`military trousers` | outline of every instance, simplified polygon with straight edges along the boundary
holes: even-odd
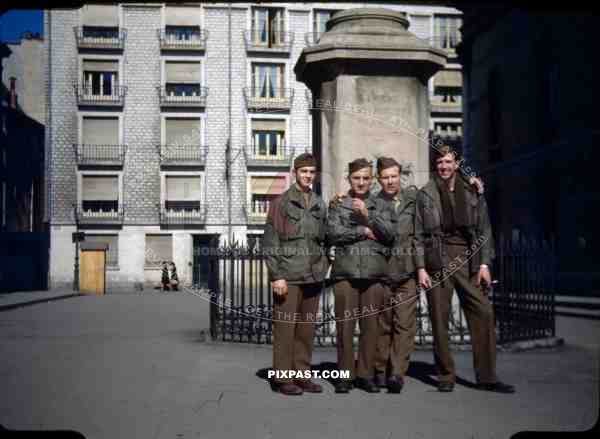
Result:
[[[380,281],[368,279],[351,279],[349,280],[339,280],[334,284],[335,310],[337,338],[337,354],[338,370],[350,371],[350,381],[357,377],[366,378],[372,378],[373,376],[378,330],[378,316],[383,303],[384,288]],[[353,346],[354,331],[357,319],[360,330],[358,356],[359,360],[355,361]]]
[[[432,326],[434,343],[434,358],[440,382],[455,383],[455,366],[449,346],[448,328],[452,297],[454,288],[456,289],[460,304],[467,321],[471,340],[473,356],[473,363],[477,382],[486,383],[491,383],[496,381],[495,369],[496,365],[496,346],[495,323],[493,309],[487,295],[483,293],[481,289],[475,286],[475,275],[470,276],[469,269],[469,256],[465,253],[469,250],[468,246],[447,244],[447,250],[450,263],[455,262],[456,266],[462,265],[445,278],[438,273],[433,274],[429,272],[433,286],[427,293],[428,308]]]
[[[323,283],[299,284],[288,284],[288,294],[284,299],[274,296],[273,315],[273,371],[280,371],[310,371],[313,346],[313,339],[320,294],[322,290]],[[294,382],[293,378],[275,378],[274,381],[281,384]]]
[[[408,369],[410,357],[415,348],[417,302],[419,298],[416,289],[416,283],[413,277],[400,284],[385,285],[383,309],[378,318],[378,324],[379,330],[377,340],[377,350],[375,362],[375,373],[382,373],[404,377]]]

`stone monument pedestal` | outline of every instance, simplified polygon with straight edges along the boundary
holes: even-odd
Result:
[[[381,155],[394,157],[404,165],[403,184],[415,184],[420,187],[429,180],[429,102],[427,86],[428,79],[446,64],[447,58],[442,50],[433,48],[409,32],[406,14],[379,8],[362,8],[338,12],[327,22],[327,30],[321,37],[318,44],[304,49],[294,69],[298,81],[304,82],[313,93],[313,149],[321,161],[321,174],[316,188],[326,200],[335,192],[348,190],[347,163],[358,157],[374,160]]]

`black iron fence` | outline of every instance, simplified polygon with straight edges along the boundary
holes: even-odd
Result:
[[[543,240],[532,237],[521,237],[517,239],[507,239],[500,236],[496,248],[497,255],[495,267],[496,275],[499,280],[498,284],[493,288],[491,298],[493,302],[496,316],[499,343],[503,343],[551,337],[555,336],[555,310],[556,290],[555,286],[556,264],[555,244],[553,239]]]
[[[554,275],[555,259],[553,243],[531,239],[508,241],[501,237],[497,242],[495,266],[493,272],[496,282],[490,296],[494,306],[499,344],[555,336],[554,309],[555,294],[554,285]],[[250,248],[242,247],[217,248],[209,257],[209,289],[217,295],[211,303],[211,334],[214,339],[226,341],[254,343],[271,343],[272,329],[272,297],[266,264],[259,247]],[[333,288],[331,282],[326,281],[316,317],[315,345],[332,347],[336,342]],[[469,343],[467,322],[459,306],[458,298],[455,294],[449,322],[450,341],[456,344]],[[422,294],[417,305],[417,332],[415,342],[419,345],[429,345],[433,342],[431,324],[428,316],[426,297]]]

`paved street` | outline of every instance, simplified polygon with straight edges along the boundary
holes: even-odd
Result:
[[[557,322],[558,334],[567,342],[562,347],[531,351],[498,353],[498,371],[502,379],[518,387],[515,395],[493,394],[458,385],[454,393],[441,394],[431,385],[432,361],[431,351],[416,351],[406,386],[401,395],[369,394],[356,390],[348,395],[337,395],[325,380],[325,394],[288,397],[272,393],[263,377],[271,361],[271,347],[205,342],[201,329],[208,327],[208,302],[186,292],[164,294],[152,292],[142,295],[86,296],[69,298],[0,312],[0,424],[9,429],[74,429],[88,438],[345,438],[507,438],[521,430],[582,430],[593,426],[598,412],[600,321],[560,318]],[[471,352],[454,353],[460,377],[472,383]],[[331,367],[335,359],[335,349],[318,349],[313,360],[314,366]]]

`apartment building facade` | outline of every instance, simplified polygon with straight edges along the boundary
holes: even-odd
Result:
[[[89,4],[77,9],[54,9],[45,13],[47,97],[48,101],[46,143],[49,153],[47,164],[48,203],[47,208],[51,236],[50,285],[54,288],[70,286],[74,278],[75,245],[72,238],[73,232],[84,232],[86,241],[108,243],[107,291],[150,289],[160,281],[160,261],[174,261],[181,279],[201,285],[205,284],[210,247],[233,241],[255,245],[262,233],[270,199],[290,187],[290,166],[295,155],[312,149],[310,90],[294,79],[293,67],[304,46],[316,43],[333,11],[362,6],[342,3],[212,4],[122,4],[109,5]],[[460,14],[456,9],[424,6],[369,4],[407,12],[413,34],[449,51],[451,62],[430,81],[431,131],[436,137],[459,142],[461,134],[460,69],[453,52],[459,41]]]

